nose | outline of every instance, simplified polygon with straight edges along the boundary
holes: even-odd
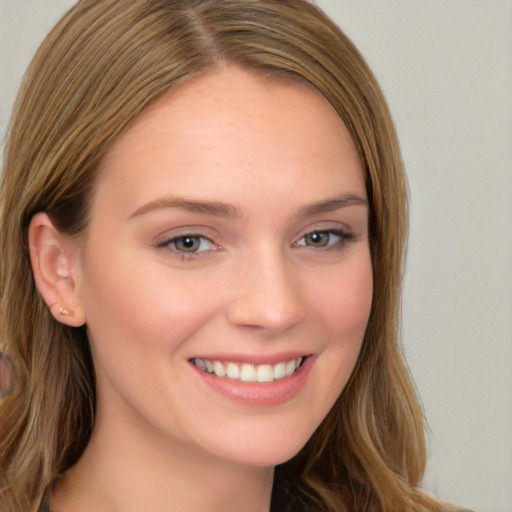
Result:
[[[286,262],[283,256],[267,255],[259,258],[255,258],[241,268],[236,281],[232,283],[234,291],[232,298],[228,306],[228,319],[233,325],[257,328],[274,333],[282,332],[303,321],[305,317],[306,310],[300,291],[300,287],[291,262]]]

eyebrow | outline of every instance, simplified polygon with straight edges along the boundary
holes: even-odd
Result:
[[[159,209],[172,208],[182,209],[187,211],[223,217],[239,218],[243,216],[243,211],[237,206],[219,201],[193,199],[191,198],[170,196],[157,199],[145,204],[136,210],[129,218],[130,219]],[[368,206],[367,200],[362,197],[351,194],[344,194],[344,195],[319,201],[302,207],[299,209],[295,216],[299,218],[318,215],[335,211],[344,207],[357,205],[364,206]]]
[[[156,210],[166,208],[176,208],[198,213],[202,213],[214,216],[229,217],[237,218],[242,216],[242,211],[236,206],[218,201],[192,199],[183,197],[176,197],[170,196],[157,199],[146,204],[137,209],[130,217],[130,219],[147,213]]]
[[[368,203],[365,198],[352,194],[345,194],[340,196],[316,202],[309,205],[306,205],[300,208],[297,214],[298,218],[313,216],[331,212],[338,210],[338,209],[350,206],[363,206],[368,207]]]

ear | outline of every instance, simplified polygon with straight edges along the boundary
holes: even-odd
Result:
[[[77,293],[76,283],[73,275],[77,256],[77,242],[66,235],[61,234],[54,226],[47,214],[38,212],[32,219],[29,226],[28,237],[31,263],[36,284],[39,291],[54,317],[61,323],[75,327],[83,325],[86,321],[85,314]]]

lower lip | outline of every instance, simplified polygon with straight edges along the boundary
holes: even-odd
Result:
[[[212,388],[217,392],[241,404],[252,406],[269,406],[280,405],[290,401],[301,391],[305,384],[314,360],[314,356],[308,356],[296,372],[291,376],[268,383],[249,383],[217,376],[213,373],[209,373],[199,368],[191,362],[191,366],[207,385]]]

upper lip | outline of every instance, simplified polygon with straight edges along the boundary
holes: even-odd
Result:
[[[268,354],[259,354],[253,353],[249,354],[233,353],[216,353],[198,354],[190,358],[190,360],[196,359],[200,359],[214,361],[224,361],[244,364],[254,364],[258,365],[269,364],[275,364],[288,361],[294,359],[310,356],[312,354],[307,352],[294,351],[292,352],[284,352]]]

